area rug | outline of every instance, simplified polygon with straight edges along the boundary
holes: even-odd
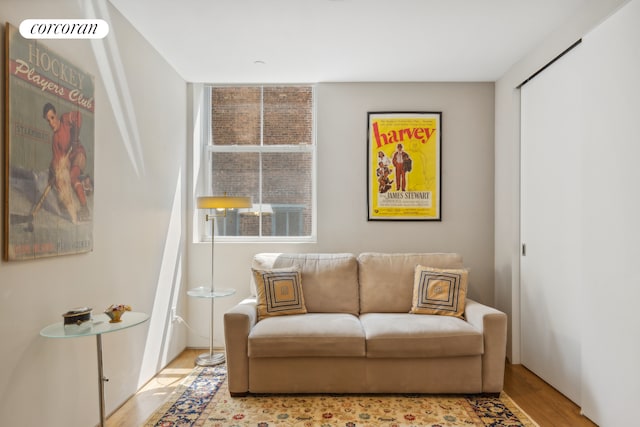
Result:
[[[145,427],[233,427],[248,426],[261,427],[284,426],[317,427],[389,427],[422,426],[432,427],[479,426],[537,426],[504,392],[497,398],[469,395],[423,395],[419,394],[367,395],[324,394],[314,395],[251,395],[240,398],[231,398],[227,386],[225,365],[213,367],[197,367],[174,392],[166,403],[146,421]]]

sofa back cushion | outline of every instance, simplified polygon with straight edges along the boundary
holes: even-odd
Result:
[[[293,253],[262,253],[254,256],[252,267],[256,269],[265,269],[291,267],[296,267],[300,269],[303,294],[307,312],[312,313],[348,313],[356,315],[359,313],[359,300],[358,267],[355,255],[347,253],[315,254]]]
[[[453,253],[362,253],[357,257],[359,275],[360,295],[360,313],[386,312],[407,313],[411,310],[414,285],[414,273],[417,265],[439,268],[459,268],[463,267],[461,255]]]

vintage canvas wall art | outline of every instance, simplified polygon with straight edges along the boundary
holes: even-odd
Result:
[[[368,220],[441,220],[441,112],[369,112],[368,119],[367,164],[368,205]]]
[[[38,40],[23,38],[16,27],[5,24],[5,86],[4,185],[4,260],[23,260],[87,252],[93,250],[93,227],[95,108],[94,92],[95,78],[79,65],[69,61]]]

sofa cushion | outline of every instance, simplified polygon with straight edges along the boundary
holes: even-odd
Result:
[[[248,337],[248,349],[249,357],[365,357],[365,336],[359,320],[355,315],[340,313],[308,313],[310,314],[274,317],[262,320],[253,327]]]
[[[296,267],[300,269],[306,308],[309,313],[348,313],[357,315],[359,311],[358,265],[354,255],[347,253],[324,254],[284,253],[262,253],[254,255],[253,267],[262,269],[275,268]]]
[[[449,357],[479,355],[483,353],[483,335],[466,321],[452,316],[420,315],[405,313],[371,313],[361,315],[360,319],[367,339],[367,358],[402,358],[425,357]]]
[[[408,313],[412,305],[412,301],[415,269],[417,265],[441,268],[463,268],[462,258],[459,254],[451,253],[393,253],[389,254],[381,253],[363,253],[358,256],[358,265],[360,292],[360,313],[382,313],[387,312]]]
[[[300,271],[296,268],[284,268],[280,269],[259,270],[252,269],[257,291],[257,301],[258,319],[261,320],[267,317],[276,316],[298,314],[303,314],[307,312],[304,299],[302,288]]]
[[[463,318],[467,291],[468,270],[464,269],[440,269],[422,266],[418,265],[415,270],[413,297],[412,307],[409,313],[420,314],[447,315]]]

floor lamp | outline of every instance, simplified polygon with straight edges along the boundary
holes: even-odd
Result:
[[[202,209],[223,211],[219,215],[215,213],[211,215],[207,213],[205,217],[206,221],[211,221],[211,279],[210,288],[199,288],[188,294],[197,297],[210,299],[211,306],[210,313],[209,352],[202,354],[196,359],[196,363],[200,366],[213,366],[224,362],[225,358],[224,354],[218,354],[214,355],[213,350],[214,322],[214,305],[216,298],[228,296],[233,294],[236,291],[232,289],[217,289],[214,285],[214,247],[215,225],[215,218],[226,216],[227,209],[249,208],[252,206],[250,197],[229,197],[225,194],[224,196],[203,196],[197,198],[197,208]]]

